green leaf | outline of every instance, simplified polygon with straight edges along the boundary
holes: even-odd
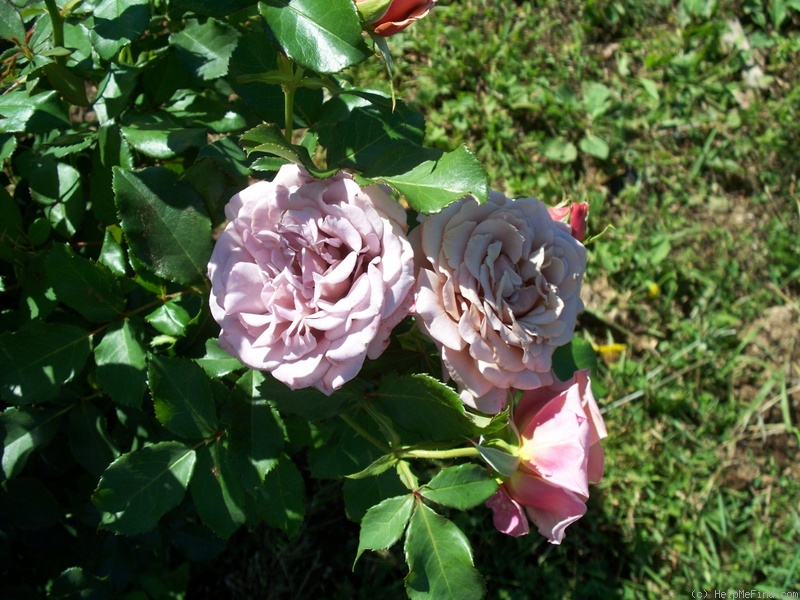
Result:
[[[337,170],[321,170],[317,168],[305,147],[287,142],[280,128],[274,124],[262,124],[243,134],[240,139],[241,144],[249,156],[253,152],[261,152],[276,155],[288,161],[304,166],[309,173],[319,178],[325,178],[333,174]]]
[[[119,454],[113,443],[110,439],[106,430],[106,420],[104,415],[91,401],[83,401],[71,409],[69,416],[68,428],[69,444],[75,459],[93,475],[98,478]]]
[[[366,171],[382,154],[393,155],[397,148],[404,149],[398,142],[408,142],[414,145],[405,147],[406,152],[414,154],[425,151],[418,147],[424,139],[425,123],[423,116],[417,111],[410,109],[404,102],[397,102],[394,107],[390,98],[374,92],[366,92],[349,89],[347,94],[334,97],[323,106],[325,110],[315,129],[319,134],[319,142],[327,149],[326,158],[329,165]]]
[[[452,202],[470,194],[474,195],[481,203],[488,197],[488,186],[484,169],[470,151],[464,146],[450,152],[444,152],[419,148],[415,153],[408,144],[401,144],[396,147],[392,147],[370,166],[363,176],[386,182],[399,192],[415,210],[428,214],[437,212]]]
[[[290,458],[284,455],[279,461],[276,467],[269,472],[265,478],[264,483],[258,489],[255,499],[257,514],[269,525],[283,530],[291,537],[296,533],[300,526],[305,514],[305,492],[303,478],[300,472]]]
[[[574,162],[577,157],[577,149],[574,144],[562,138],[555,138],[550,140],[545,144],[544,151],[545,157],[551,160],[564,163]]]
[[[123,135],[129,144],[144,155],[162,160],[172,158],[192,147],[203,147],[207,141],[207,136],[205,128],[187,127],[155,117],[149,116],[129,122],[121,128]]]
[[[259,10],[264,18],[267,29],[290,59],[304,67],[323,74],[335,73],[367,59],[371,54],[363,39],[361,24],[352,0],[267,0],[259,3]]]
[[[245,368],[243,364],[236,358],[232,356],[225,350],[220,347],[216,339],[208,339],[205,344],[206,352],[205,356],[195,360],[210,378],[221,378],[235,371],[240,370]]]
[[[148,372],[148,382],[154,401],[156,416],[160,422],[172,432],[180,436],[191,439],[211,437],[219,427],[213,398],[208,380],[200,367],[190,360],[182,358],[169,358],[155,356],[150,360]]]
[[[363,397],[363,391],[357,383],[352,382],[347,384],[329,396],[313,388],[307,388],[292,390],[271,376],[266,376],[260,387],[262,397],[273,402],[283,412],[299,415],[309,420],[317,421],[327,419],[337,415],[347,410],[349,404],[354,402]]]
[[[114,200],[112,169],[117,166],[127,170],[133,168],[133,158],[129,144],[122,135],[119,126],[114,123],[108,123],[98,129],[97,138],[98,142],[92,156],[92,169],[90,175],[90,185],[92,197],[91,208],[94,215],[102,223],[108,225],[116,225],[118,220]]]
[[[59,395],[63,384],[69,381],[82,370],[90,349],[90,334],[76,326],[61,324],[47,324],[37,320],[23,325],[17,332],[0,334],[0,364],[4,365],[0,372],[0,396],[13,404],[30,404],[56,399]]]
[[[17,477],[3,485],[4,494],[0,494],[0,512],[3,516],[6,523],[13,523],[13,528],[33,531],[42,529],[56,524],[63,515],[63,510],[54,496],[41,480],[24,477]]]
[[[284,428],[279,414],[267,401],[261,398],[259,388],[264,376],[258,371],[249,370],[238,380],[229,405],[230,426],[228,433],[230,438],[228,459],[235,469],[246,489],[254,493],[262,484],[266,476],[277,464],[284,444]]]
[[[610,106],[609,98],[611,94],[611,90],[602,83],[593,82],[586,85],[583,91],[583,99],[586,110],[592,118],[596,118],[604,114]]]
[[[574,337],[569,344],[556,348],[553,355],[553,372],[559,380],[564,381],[570,380],[577,370],[593,368],[596,364],[597,358],[590,341],[578,337]]]
[[[368,509],[386,499],[407,492],[406,488],[401,482],[395,471],[388,471],[376,476],[363,479],[346,479],[342,487],[346,514],[349,519],[356,522],[360,522]]]
[[[24,91],[15,90],[0,96],[0,116],[6,117],[0,120],[0,133],[48,133],[70,124],[65,105],[59,98],[57,92],[53,90],[30,96]]]
[[[68,245],[54,244],[47,257],[46,264],[47,274],[58,300],[80,313],[87,321],[98,322],[106,322],[116,319],[125,309],[125,302],[119,282],[105,266],[77,256]]]
[[[380,457],[365,468],[358,472],[346,476],[350,479],[360,479],[377,476],[385,472],[396,465],[398,461],[397,457],[392,454],[388,454]]]
[[[171,35],[169,39],[170,45],[176,48],[179,57],[185,69],[204,80],[210,80],[225,76],[228,71],[228,64],[238,42],[238,34],[237,30],[226,24],[211,18],[202,23],[195,19],[187,19],[182,30]]]
[[[101,478],[92,498],[94,504],[102,512],[101,527],[122,534],[131,535],[148,531],[154,528],[160,518],[169,510],[179,504],[184,496],[196,462],[196,455],[193,449],[179,442],[167,440],[121,456],[110,465]]]
[[[147,27],[150,17],[149,0],[126,0],[122,2],[118,0],[102,0],[92,11],[95,26],[90,29],[90,38],[93,46],[103,60],[110,60],[120,49],[139,37]]]
[[[475,464],[463,464],[442,470],[425,486],[420,489],[420,494],[427,499],[442,505],[461,510],[469,509],[485,501],[497,491],[498,485],[496,480],[489,474],[485,468]]]
[[[222,17],[248,7],[256,4],[257,0],[170,0],[170,9],[184,12],[189,11],[199,14],[216,17]]]
[[[364,550],[380,550],[387,549],[396,543],[402,536],[412,513],[414,505],[414,494],[389,498],[374,506],[367,511],[361,522],[358,551],[354,563],[356,563]]]
[[[363,437],[342,421],[336,421],[332,433],[320,447],[311,449],[308,455],[309,464],[312,476],[319,479],[338,479],[363,470],[376,461],[382,458],[384,454]],[[370,419],[362,413],[356,413],[352,418],[364,429],[377,432],[377,429]]]
[[[182,305],[181,296],[170,300],[146,316],[144,319],[158,331],[163,334],[175,337],[182,337],[185,333],[191,321],[192,317],[188,310]]]
[[[48,596],[54,600],[64,600],[78,598],[98,599],[111,597],[113,590],[112,580],[106,577],[100,578],[90,572],[86,572],[82,567],[70,567],[59,574],[58,578],[52,580],[52,588],[48,592]]]
[[[142,332],[138,322],[126,318],[123,322],[113,324],[106,332],[103,338],[95,349],[94,354],[97,367],[96,371],[98,382],[109,397],[118,404],[140,408],[146,388],[147,370],[145,349],[142,343]]]
[[[111,121],[120,115],[128,108],[130,98],[136,86],[140,70],[139,68],[127,65],[112,64],[98,85],[98,95],[94,105],[98,120],[102,126],[106,126]]]
[[[50,156],[46,156],[37,162],[30,175],[30,190],[32,198],[41,204],[45,205],[45,213],[53,227],[61,234],[66,237],[71,237],[78,230],[85,211],[85,202],[81,174],[77,169],[67,163],[54,161]]]
[[[184,285],[191,284],[204,279],[212,248],[210,222],[205,214],[202,200],[190,186],[179,181],[174,173],[162,167],[154,167],[135,172],[114,168],[114,188],[123,231],[131,249],[141,263],[154,274]]]
[[[391,375],[384,377],[373,401],[381,409],[396,423],[407,430],[418,433],[429,439],[437,441],[448,441],[471,438],[479,431],[465,414],[464,405],[455,391],[434,378],[427,375],[419,374],[406,376]]]
[[[407,594],[411,600],[423,599],[430,600],[471,600],[483,598],[485,591],[485,584],[478,571],[474,568],[471,549],[467,539],[458,527],[423,504],[419,503],[410,521],[405,542],[405,552],[410,571],[405,581]]]
[[[657,102],[660,100],[660,96],[656,82],[650,79],[646,78],[639,78],[638,81],[642,86],[645,91],[651,98]]]
[[[12,3],[8,2],[4,2],[0,4],[0,38],[9,39],[13,37],[20,43],[24,42],[26,31],[23,21],[19,13]]]
[[[3,479],[10,479],[17,476],[23,469],[31,453],[35,450],[46,446],[54,436],[58,428],[59,420],[63,412],[35,407],[25,407],[21,408],[9,408],[0,414],[0,437],[2,437],[2,471]]]
[[[513,455],[500,449],[485,445],[476,445],[479,451],[483,460],[491,467],[501,475],[505,477],[510,477],[516,472],[520,462],[519,456]]]
[[[570,346],[572,354],[578,369],[591,369],[597,366],[597,356],[592,344],[589,340],[579,337],[573,337]]]
[[[609,145],[601,138],[593,134],[587,133],[585,137],[580,141],[579,146],[580,150],[601,160],[606,160],[609,155]]]
[[[59,94],[64,100],[72,104],[85,107],[91,104],[87,97],[84,79],[75,74],[65,66],[55,62],[52,62],[45,65],[42,69],[50,84]]]
[[[194,504],[203,522],[221,538],[226,539],[246,522],[245,503],[245,493],[239,482],[236,471],[228,465],[226,448],[218,442],[201,447],[197,452],[197,464],[189,486]]]
[[[104,265],[117,277],[125,277],[127,273],[127,260],[122,243],[123,236],[121,228],[113,224],[105,229],[103,242],[98,260],[98,263]]]

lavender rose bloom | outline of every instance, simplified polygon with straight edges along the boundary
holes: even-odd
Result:
[[[509,389],[528,390],[552,384],[551,362],[554,349],[572,339],[578,313],[583,310],[580,289],[586,263],[585,247],[570,235],[570,225],[554,221],[544,204],[534,198],[512,199],[491,191],[488,201],[480,206],[471,196],[447,206],[442,212],[421,219],[421,224],[411,234],[418,274],[415,309],[418,324],[439,346],[444,367],[458,385],[462,401],[484,413],[496,414],[506,406]]]
[[[340,173],[326,180],[316,180],[296,164],[282,167],[273,182],[257,182],[234,196],[224,210],[229,222],[218,238],[207,271],[212,284],[210,302],[212,314],[221,327],[219,345],[251,368],[269,371],[292,389],[313,386],[328,395],[358,374],[366,357],[377,358],[386,348],[392,328],[406,316],[413,298],[413,251],[405,235],[406,212],[379,187],[361,188],[348,173]]]

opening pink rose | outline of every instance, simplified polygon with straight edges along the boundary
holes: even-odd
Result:
[[[386,37],[393,35],[403,30],[415,21],[419,20],[428,14],[435,4],[436,0],[355,0],[357,9],[362,18],[366,22],[366,26],[379,36]]]
[[[438,345],[446,372],[457,382],[464,403],[486,413],[497,413],[506,406],[509,389],[528,390],[551,384],[553,380],[551,369],[553,350],[572,338],[578,313],[583,309],[580,290],[586,263],[586,249],[572,236],[569,225],[554,220],[543,203],[533,198],[511,200],[494,191],[482,206],[473,197],[467,197],[430,216],[421,216],[421,225],[409,235],[415,248],[417,275],[415,313],[419,325]]]
[[[607,436],[606,429],[591,391],[589,371],[580,371],[567,383],[558,382],[553,386],[525,392],[514,414],[514,423],[520,433],[521,445],[519,451],[520,463],[518,469],[486,503],[492,509],[495,526],[500,531],[516,537],[529,533],[527,517],[537,526],[539,533],[556,545],[562,541],[566,527],[584,515],[589,494],[588,483],[597,481],[602,477],[604,456],[600,440]]]
[[[312,386],[329,395],[358,374],[366,357],[377,358],[388,344],[391,329],[406,316],[413,297],[413,252],[404,232],[406,219],[404,210],[377,186],[362,189],[349,174],[340,173],[326,180],[315,179],[295,164],[282,167],[273,182],[258,182],[234,196],[224,210],[230,222],[218,238],[207,271],[212,284],[210,302],[212,314],[221,327],[219,344],[251,368],[268,371],[292,389]]]

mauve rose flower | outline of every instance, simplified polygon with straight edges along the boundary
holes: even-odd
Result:
[[[386,348],[392,328],[406,316],[413,298],[413,251],[404,233],[406,217],[404,210],[377,186],[361,188],[348,173],[340,173],[326,180],[315,179],[298,165],[283,165],[273,182],[257,182],[234,196],[224,210],[229,222],[218,238],[207,271],[212,284],[210,302],[212,314],[221,327],[220,345],[250,368],[268,371],[292,389],[313,386],[328,395],[357,375],[366,357],[377,358]]]
[[[569,226],[552,219],[546,206],[534,198],[511,200],[496,192],[491,192],[488,201],[481,205],[470,196],[448,206],[439,213],[420,217],[421,223],[410,235],[417,265],[417,283],[415,313],[419,325],[439,347],[444,367],[458,385],[462,400],[471,407],[490,414],[499,412],[506,405],[510,388],[525,390],[552,384],[552,351],[572,338],[578,313],[583,310],[580,289],[586,263],[585,247],[571,236]]]
[[[518,469],[486,503],[493,511],[494,524],[500,531],[516,537],[530,532],[526,515],[537,527],[538,531],[552,543],[559,544],[563,538],[565,528],[585,514],[585,504],[589,497],[588,484],[599,480],[603,473],[604,456],[600,440],[607,436],[606,428],[592,394],[588,371],[578,371],[570,381],[524,393],[514,414],[514,423],[520,434],[521,444],[519,451],[520,463]]]
[[[357,8],[367,27],[377,35],[387,37],[402,31],[412,23],[426,16],[435,4],[436,0],[355,0]]]

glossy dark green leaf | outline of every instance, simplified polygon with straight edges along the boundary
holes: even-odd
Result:
[[[197,127],[185,127],[179,124],[167,121],[141,118],[121,127],[122,132],[127,142],[136,150],[149,157],[160,159],[167,159],[175,157],[189,148],[203,146],[206,142],[206,129]]]
[[[121,114],[128,108],[130,98],[136,86],[140,70],[139,68],[127,65],[121,65],[113,64],[106,72],[98,87],[97,98],[93,106],[101,125],[106,125]]]
[[[291,459],[284,455],[275,467],[266,476],[263,484],[258,488],[255,500],[257,513],[268,525],[284,530],[291,537],[296,533],[302,523],[305,513],[305,489],[302,475]]]
[[[367,177],[386,182],[404,196],[413,209],[425,213],[434,213],[439,211],[450,203],[471,193],[482,203],[488,196],[488,186],[485,172],[472,153],[464,147],[448,152],[420,149],[415,152],[408,145],[404,144],[397,147],[390,148],[363,173]]]
[[[295,390],[291,390],[284,384],[278,381],[271,376],[266,376],[260,387],[261,397],[273,402],[282,412],[299,415],[307,419],[317,421],[327,419],[337,415],[347,410],[348,406],[359,398],[364,396],[359,384],[351,382],[329,396],[313,388],[306,388]]]
[[[170,300],[146,316],[145,320],[159,332],[174,337],[180,337],[184,335],[191,321],[192,317],[188,310],[184,307],[179,297]]]
[[[20,210],[17,204],[4,188],[0,188],[0,245],[7,245],[11,247],[17,247],[19,243],[24,243],[23,239],[25,234]]]
[[[210,378],[221,378],[235,371],[240,370],[245,368],[243,364],[236,358],[220,347],[216,339],[208,339],[205,344],[206,352],[204,356],[195,360]]]
[[[230,429],[229,458],[246,489],[253,493],[261,486],[266,476],[277,465],[284,443],[284,430],[280,415],[266,400],[260,397],[260,385],[265,377],[258,371],[248,370],[237,382],[229,406]]]
[[[90,349],[90,334],[82,329],[71,325],[59,324],[49,324],[38,321],[33,321],[24,325],[14,333],[7,332],[0,334],[0,363],[4,366],[0,371],[0,396],[11,403],[20,404],[43,402],[57,398],[63,384],[69,381],[82,370]]]
[[[352,521],[360,522],[367,510],[373,506],[390,497],[401,495],[407,491],[394,471],[387,471],[379,475],[363,479],[345,479],[343,486],[343,495],[347,517]]]
[[[358,550],[354,563],[360,557],[364,550],[380,550],[387,549],[393,545],[402,537],[414,507],[415,498],[413,494],[405,495],[386,499],[368,510],[361,521]]]
[[[377,476],[387,471],[393,467],[398,463],[397,457],[392,454],[388,454],[380,457],[374,461],[365,468],[358,472],[347,475],[348,479],[362,479]]]
[[[91,105],[87,97],[84,79],[74,73],[62,64],[53,62],[47,64],[43,67],[43,71],[52,87],[56,90],[63,99],[71,104],[85,107]]]
[[[400,147],[415,156],[426,151],[418,147],[423,141],[425,130],[425,123],[421,114],[411,109],[402,101],[393,106],[391,99],[370,91],[359,96],[349,94],[341,95],[327,102],[323,116],[315,128],[319,135],[320,144],[327,149],[327,160],[329,165],[356,169],[360,171],[367,171],[379,157],[385,153],[393,154],[398,142],[407,142],[413,145]]]
[[[411,600],[478,600],[485,595],[485,583],[473,565],[472,553],[468,540],[456,525],[438,514],[423,504],[418,503],[408,527],[405,544],[405,554],[410,571],[405,581],[407,594]]]
[[[66,237],[72,236],[77,230],[82,220],[85,210],[85,203],[83,186],[80,172],[74,167],[64,162],[59,162],[47,157],[37,163],[30,176],[30,192],[34,200],[46,206],[45,213],[54,229]]]
[[[105,266],[117,277],[124,277],[127,273],[127,260],[124,248],[122,246],[123,235],[121,228],[115,224],[106,228],[104,235],[103,242],[98,260],[99,263]]]
[[[410,431],[418,433],[429,439],[437,441],[466,440],[477,434],[478,430],[465,414],[464,406],[456,392],[439,381],[429,376],[420,374],[407,376],[390,375],[383,378],[374,401],[394,422]]]
[[[26,30],[21,17],[16,7],[11,2],[4,2],[0,4],[0,38],[9,39],[13,37],[20,42],[24,41]]]
[[[596,364],[597,358],[590,341],[575,336],[570,343],[559,347],[554,351],[552,363],[553,372],[559,380],[564,381],[571,379],[576,370],[593,368]]]
[[[122,227],[131,250],[140,262],[155,275],[186,285],[202,280],[205,276],[212,248],[210,222],[205,213],[202,200],[188,184],[178,181],[176,175],[167,169],[156,167],[134,172],[114,168],[114,189]]]
[[[238,99],[232,102],[225,96],[207,90],[202,94],[191,91],[175,94],[170,100],[169,105],[165,107],[165,111],[177,121],[186,125],[203,125],[218,133],[230,133],[244,130],[247,126],[247,120],[243,114],[243,105]],[[221,138],[230,142],[229,138]],[[203,145],[203,149],[208,147]]]
[[[222,22],[209,18],[203,22],[193,19],[186,20],[182,29],[170,36],[169,43],[176,48],[179,57],[185,69],[204,80],[210,80],[225,76],[228,71],[229,60],[235,49],[238,41],[238,33],[236,29]]]
[[[79,313],[86,319],[93,322],[108,322],[118,317],[125,310],[125,301],[119,282],[105,266],[76,255],[68,245],[54,244],[46,259],[46,271],[58,300]]]
[[[464,464],[447,468],[437,473],[431,481],[420,489],[420,494],[427,499],[442,505],[461,510],[469,509],[485,501],[497,491],[498,486],[497,482],[488,472],[485,468],[474,464]]]
[[[29,96],[25,91],[15,90],[0,96],[0,116],[5,117],[0,120],[0,133],[48,133],[69,124],[66,106],[59,98],[57,92],[53,90]]]
[[[127,170],[133,168],[133,159],[130,146],[121,133],[119,126],[114,123],[108,123],[98,128],[97,136],[98,142],[92,155],[92,169],[90,175],[91,199],[91,209],[96,218],[103,224],[110,225],[117,223],[117,218],[112,181],[112,167],[121,167]]]
[[[268,30],[286,54],[296,63],[319,73],[335,73],[360,62],[372,55],[362,38],[362,29],[354,4],[351,0],[268,0],[259,3],[259,10],[263,17]]]
[[[116,0],[101,0],[92,12],[94,19],[94,26],[90,31],[90,38],[93,46],[102,59],[109,60],[123,47],[139,37],[146,30],[150,16],[149,0],[127,0],[123,2]]]
[[[273,154],[291,162],[303,165],[312,175],[321,178],[327,177],[333,174],[336,170],[322,170],[317,168],[313,162],[306,148],[302,146],[288,142],[279,127],[273,124],[262,124],[248,131],[240,137],[240,142],[248,155],[254,152]]]
[[[46,253],[42,252],[35,254],[27,254],[21,262],[22,268],[19,277],[21,292],[20,310],[30,321],[44,319],[51,314],[57,305],[55,294],[48,280],[45,269]],[[49,223],[45,218],[37,218],[28,229],[28,241],[32,242],[35,238],[39,243],[44,243],[51,231]]]
[[[209,437],[217,431],[218,424],[215,406],[208,380],[200,367],[188,359],[159,357],[155,356],[149,361],[148,382],[154,400],[156,416],[160,422],[172,432],[180,436],[192,439]]]
[[[0,135],[0,161],[2,161],[11,158],[17,147],[17,140],[15,135],[4,133]]]
[[[231,469],[227,460],[227,451],[220,442],[204,445],[197,452],[197,463],[190,484],[190,490],[194,504],[204,524],[225,540],[246,522],[246,501],[245,494],[235,470]]]
[[[383,457],[384,453],[342,421],[334,421],[332,432],[324,444],[309,451],[308,459],[313,477],[323,479],[338,479],[362,471]],[[377,426],[365,415],[358,413],[351,416],[362,429],[369,431],[378,438],[382,438]]]
[[[59,420],[63,411],[59,412],[52,410],[29,406],[20,408],[8,408],[0,414],[0,437],[2,437],[2,471],[3,479],[10,479],[17,476],[22,470],[32,452],[47,445],[56,433]]]
[[[52,582],[52,588],[47,595],[54,600],[66,600],[76,598],[82,598],[97,599],[110,597],[113,592],[113,584],[108,577],[101,578],[81,567],[76,566],[64,570]]]
[[[154,528],[160,518],[183,499],[196,462],[196,455],[193,449],[179,442],[167,440],[121,456],[110,465],[101,478],[92,498],[94,504],[102,512],[101,527],[122,534],[131,535],[148,531]]]
[[[198,14],[216,17],[222,17],[256,4],[258,0],[170,0],[170,6],[173,10],[186,11],[190,11]]]
[[[113,460],[120,454],[108,435],[105,415],[91,401],[83,401],[70,410],[67,430],[71,450],[74,458],[94,476],[99,477]]]
[[[119,404],[136,408],[140,407],[145,393],[147,376],[146,352],[142,340],[143,335],[138,321],[126,319],[121,322],[113,324],[105,333],[102,339],[95,349],[94,354],[97,367],[96,372],[98,382],[109,397]]]

